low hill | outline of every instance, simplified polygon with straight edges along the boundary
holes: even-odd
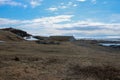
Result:
[[[0,41],[19,41],[24,40],[22,37],[18,36],[15,34],[9,31],[0,30]]]
[[[5,28],[0,30],[9,31],[21,37],[27,37],[32,36],[25,31],[19,29],[11,28]]]

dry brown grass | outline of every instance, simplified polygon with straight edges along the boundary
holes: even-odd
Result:
[[[120,80],[120,56],[119,51],[112,52],[108,51],[105,47],[103,52],[103,48],[97,46],[93,48],[79,45],[80,46],[77,46],[69,42],[64,42],[59,45],[51,45],[37,44],[34,42],[29,42],[23,41],[25,42],[10,42],[0,43],[0,80]]]
[[[73,64],[75,65],[70,65],[68,69],[68,76],[71,76],[67,78],[71,79],[70,78],[70,77],[73,78],[77,78],[83,80],[81,79],[86,79],[84,80],[91,78],[94,80],[120,80],[120,70],[115,68],[112,66],[93,66],[81,67],[80,64]]]
[[[0,30],[0,40],[5,41],[22,41],[24,40],[20,37],[8,31],[6,31]]]
[[[31,57],[32,58],[34,59],[29,59],[30,57],[24,56],[18,56],[20,60],[19,61],[14,60],[14,58],[9,60],[1,60],[0,64],[0,76],[1,80],[120,80],[120,69],[115,67],[111,64],[111,65],[107,63],[106,64],[101,63],[97,64],[94,65],[94,63],[91,65],[87,64],[83,65],[84,63],[80,61],[79,60],[79,59],[70,58],[64,57],[57,57],[53,56],[45,57]],[[78,61],[80,62],[75,62]]]

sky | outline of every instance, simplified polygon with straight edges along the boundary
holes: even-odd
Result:
[[[0,28],[12,27],[15,28],[24,30],[31,34],[36,35],[44,36],[59,35],[74,36],[77,38],[120,38],[120,0],[0,0]]]

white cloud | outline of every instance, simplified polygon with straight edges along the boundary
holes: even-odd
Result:
[[[20,24],[18,23],[22,21],[17,20],[13,20],[4,18],[0,18],[0,25],[4,25],[15,24]]]
[[[4,5],[17,6],[25,7],[27,6],[19,2],[11,0],[0,0],[0,5]]]
[[[76,5],[78,4],[73,4],[74,7],[78,6]]]
[[[68,8],[72,7],[76,7],[78,5],[72,2],[68,2],[67,6]]]
[[[72,2],[68,2],[67,4],[63,3],[59,3],[61,4],[53,7],[49,7],[48,9],[45,10],[54,11],[58,11],[58,10],[70,8],[75,7],[78,5]]]
[[[48,24],[49,25],[53,24],[51,25],[58,24],[61,22],[68,22],[72,19],[70,18],[74,15],[60,15],[58,16],[46,17],[42,18],[34,19],[29,22],[33,21],[31,22],[34,23],[38,23],[46,25]]]
[[[41,5],[42,1],[43,0],[31,0],[30,3],[30,4],[32,7],[33,8],[34,8]]]
[[[29,2],[25,1],[26,4],[24,4],[24,3],[12,0],[0,0],[0,5],[5,5],[16,6],[20,6],[24,8],[28,7],[28,5],[29,3],[31,7],[34,8],[41,5],[42,1],[43,0],[29,0]]]
[[[66,9],[67,7],[68,6],[63,6],[65,5],[58,7],[61,9]]]
[[[76,0],[80,2],[85,2],[87,0]]]
[[[59,9],[55,7],[51,7],[46,10],[53,11],[57,11]]]
[[[60,15],[56,16],[46,17],[40,18],[29,20],[15,20],[3,18],[0,18],[0,27],[7,26],[5,27],[10,27],[10,25],[13,25],[17,27],[18,28],[26,29],[29,32],[33,34],[41,35],[45,34],[43,35],[54,35],[75,34],[73,33],[88,35],[86,36],[97,35],[104,35],[113,36],[111,37],[116,36],[120,37],[119,34],[120,36],[120,23],[106,23],[100,22],[84,21],[79,21],[73,22],[72,19],[73,15]],[[99,29],[88,30],[90,29],[88,28],[94,28],[92,27],[97,28]],[[66,30],[63,28],[73,28],[70,30]],[[75,27],[79,27],[80,29],[74,29]],[[85,28],[87,29],[83,30],[80,28]]]

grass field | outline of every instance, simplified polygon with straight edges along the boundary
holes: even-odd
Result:
[[[71,43],[72,42],[62,42],[62,43],[58,45],[46,44],[38,44],[34,42],[26,41],[22,41],[20,42],[8,42],[0,43],[0,80],[120,80],[120,51],[119,49],[115,49],[103,47],[92,43],[82,42],[79,41]]]

